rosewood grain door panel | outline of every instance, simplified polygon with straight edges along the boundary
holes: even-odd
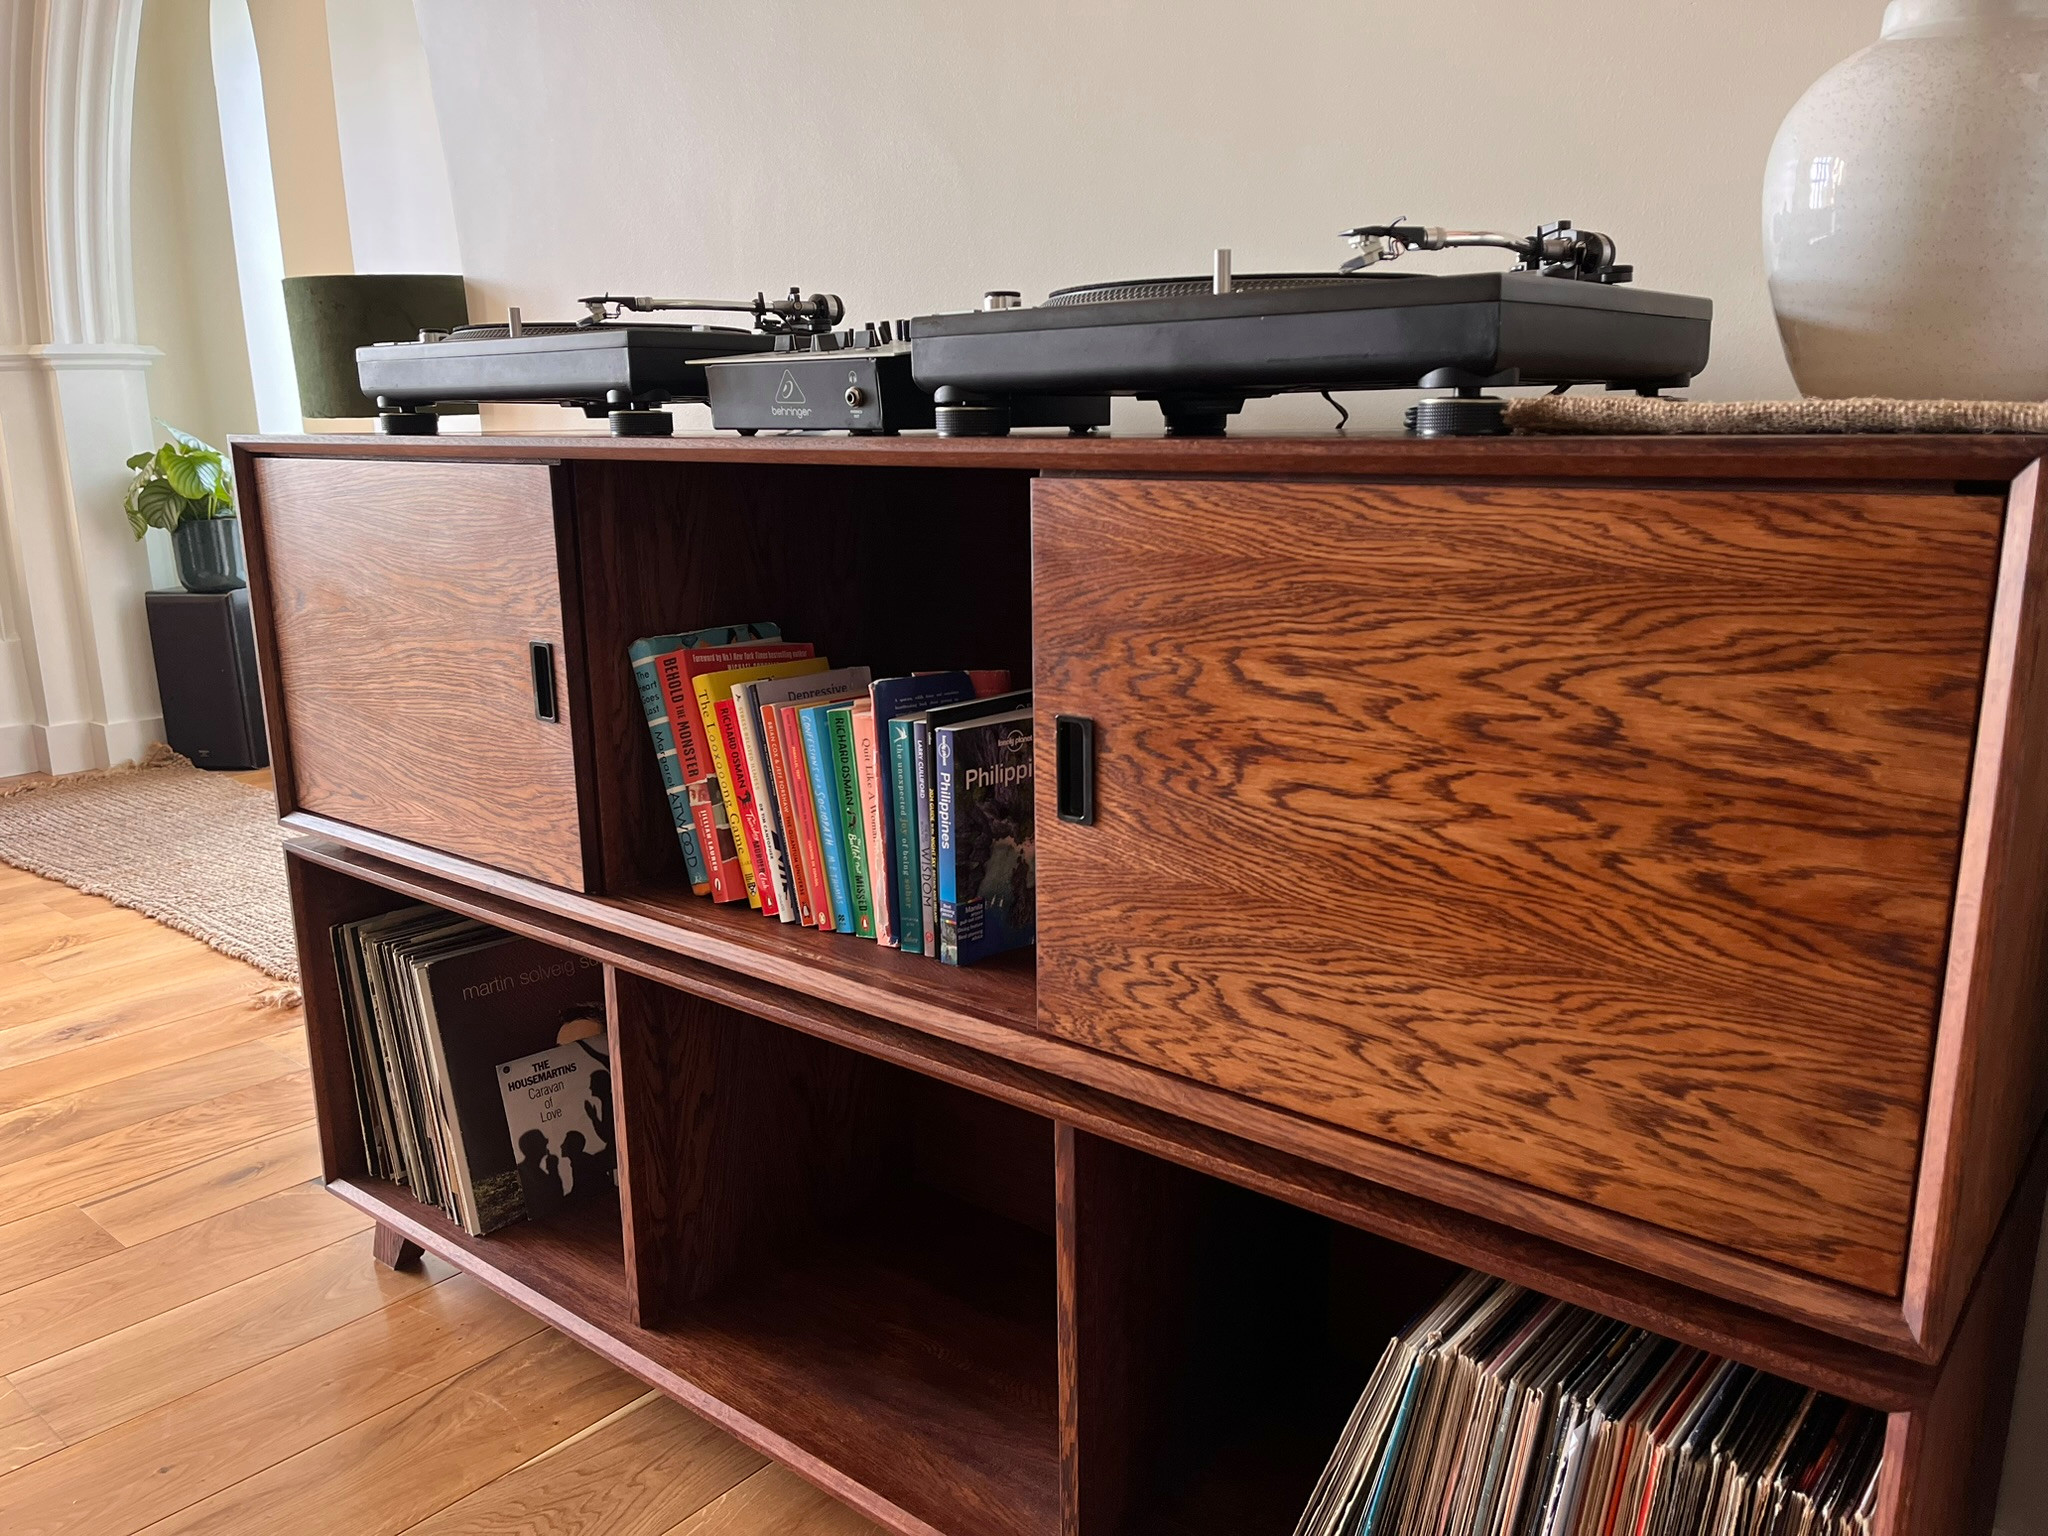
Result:
[[[548,466],[261,458],[255,460],[292,784],[300,808],[579,890],[583,877],[551,471]],[[551,672],[553,721],[538,717],[536,670]]]
[[[2002,513],[1996,499],[1934,495],[1041,480],[1033,503],[1038,739],[1050,742],[1056,713],[1095,721],[1095,823],[1056,820],[1054,774],[1039,777],[1039,1011],[1048,1031],[1250,1097],[1837,1280],[1893,1295],[1901,1275]]]

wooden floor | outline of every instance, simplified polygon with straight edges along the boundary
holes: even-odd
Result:
[[[140,916],[0,865],[0,1531],[7,1536],[121,1536],[135,1532],[380,1536],[518,1532],[530,1536],[865,1536],[876,1528],[439,1262],[405,1275],[374,1266],[368,1221],[320,1189],[300,1016],[257,1005],[268,979]]]

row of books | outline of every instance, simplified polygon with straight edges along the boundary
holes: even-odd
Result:
[[[771,918],[857,937],[952,964],[967,964],[1035,940],[1032,723],[1029,691],[1011,691],[1008,672],[955,670],[876,678],[866,666],[835,667],[809,643],[785,639],[775,623],[761,622],[643,638],[630,646],[630,660],[692,888],[715,902],[744,902]]]
[[[1873,1524],[1886,1423],[1882,1415],[1483,1275],[1469,1274],[1386,1348],[1297,1527],[1296,1536],[1866,1536]]]
[[[372,1176],[398,1182],[476,1237],[524,1217],[546,1217],[567,1199],[617,1187],[601,965],[428,906],[413,906],[331,929],[368,1169]]]

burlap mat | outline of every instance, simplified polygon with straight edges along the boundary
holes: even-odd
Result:
[[[204,772],[160,743],[137,765],[54,778],[21,780],[0,786],[0,860],[145,914],[285,983],[297,982],[298,964],[282,849],[285,835],[271,790],[218,773]],[[266,993],[261,1000],[280,1007],[299,1002],[296,985]]]
[[[1872,397],[1741,402],[1693,402],[1615,395],[1517,397],[1509,402],[1506,417],[1513,430],[1535,433],[1637,434],[1975,433],[2048,434],[2048,402],[1907,400]]]

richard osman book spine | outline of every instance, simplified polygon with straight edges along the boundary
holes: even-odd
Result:
[[[855,935],[872,940],[875,936],[870,877],[866,859],[865,823],[861,807],[857,751],[851,722],[855,704],[833,706],[826,711],[832,776]]]

